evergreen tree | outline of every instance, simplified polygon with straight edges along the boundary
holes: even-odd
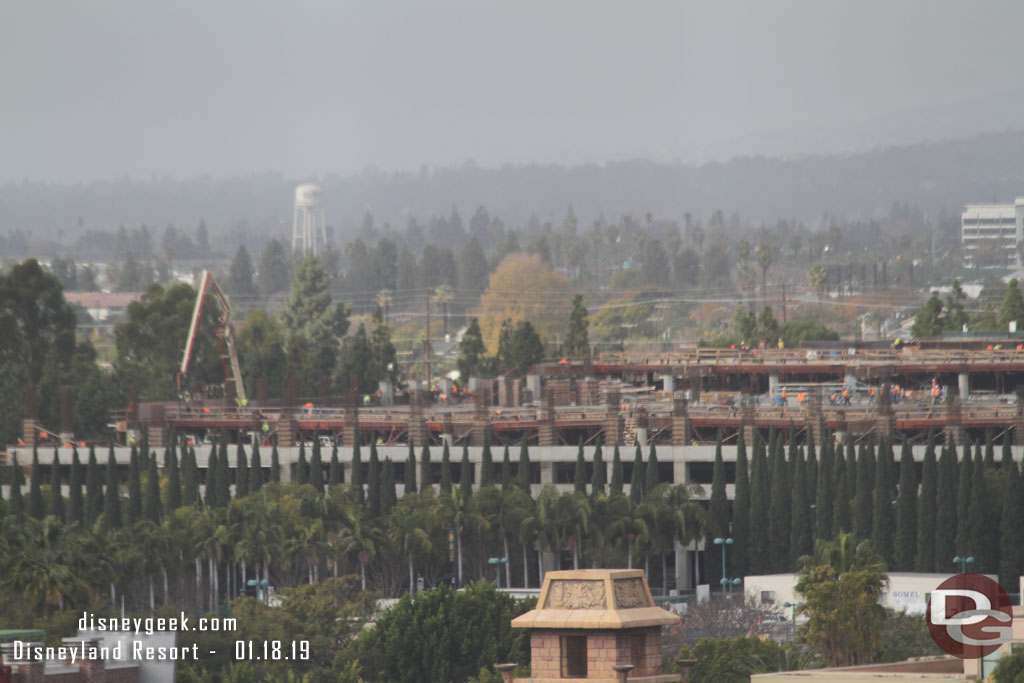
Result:
[[[579,493],[586,493],[586,482],[583,438],[581,436],[579,440],[574,475],[574,490]]]
[[[969,444],[964,444],[964,455],[959,466],[956,505],[957,518],[956,535],[956,551],[959,556],[966,557],[970,546],[968,518],[971,494],[973,487],[973,471],[970,448]]]
[[[272,444],[271,464],[270,471],[270,481],[275,483],[280,482],[280,463],[276,437],[275,437]]]
[[[351,480],[350,487],[356,495],[357,499],[361,502],[364,500],[364,489],[363,468],[361,460],[361,445],[358,440],[354,440],[351,465]],[[371,449],[375,448],[375,444],[371,444]]]
[[[844,456],[842,447],[835,450],[834,470],[835,492],[833,504],[832,530],[835,534],[852,532],[852,520],[851,509],[855,484],[851,479],[851,470],[850,463],[856,461],[848,461]]]
[[[216,477],[217,495],[217,505],[222,508],[227,507],[231,501],[230,484],[229,461],[227,454],[226,437],[220,450],[217,460],[217,473]]]
[[[771,502],[769,512],[769,556],[773,573],[781,573],[790,571],[790,518],[792,489],[781,439],[777,437],[775,448],[770,458],[771,472]]]
[[[713,540],[716,536],[724,538],[730,537],[729,512],[725,489],[726,483],[725,471],[721,449],[721,435],[719,430],[716,445],[713,469],[713,480],[711,488],[709,513],[710,521],[705,548],[713,548]],[[708,564],[708,579],[711,586],[720,583],[722,567],[709,559]]]
[[[72,460],[69,476],[68,523],[77,523],[80,527],[84,525],[85,521],[85,515],[82,486],[82,471],[77,449],[73,447]],[[0,498],[0,503],[2,503],[2,498]]]
[[[999,522],[989,511],[989,505],[995,498],[990,493],[986,479],[984,461],[980,451],[976,456],[972,471],[972,489],[968,512],[968,548],[970,553],[976,560],[974,571],[981,573],[997,572],[999,565],[998,550],[997,546]]]
[[[338,457],[338,450],[337,445],[333,445],[332,452],[329,468],[328,483],[331,489],[341,484],[341,469]]]
[[[40,519],[44,519],[46,512],[41,488],[42,484],[42,475],[39,463],[38,448],[34,446],[31,473],[29,497],[29,513],[33,518]]]
[[[94,446],[90,446],[88,463],[86,467],[85,522],[87,526],[91,527],[102,513],[102,487],[99,469]]]
[[[148,427],[144,426],[142,432],[140,441],[137,465],[140,477],[143,470],[147,469],[148,465],[148,461],[150,454],[148,431]]]
[[[643,484],[644,478],[642,454],[639,443],[637,443],[635,449],[635,455],[632,468],[629,498],[635,504],[639,504],[643,497]]]
[[[766,455],[766,445],[755,430],[752,449],[753,457],[751,471],[751,499],[750,514],[751,528],[758,530],[749,536],[747,555],[747,573],[760,574],[771,572],[771,562],[768,550],[768,540],[765,525],[769,517],[771,496],[770,495],[771,486]]]
[[[425,443],[422,448],[421,453],[419,487],[420,491],[426,491],[433,486],[433,482],[431,456],[429,446]],[[505,461],[508,462],[508,450],[506,445],[505,454]],[[510,469],[510,465],[506,466]]]
[[[904,438],[901,450],[896,518],[896,535],[894,545],[894,562],[896,570],[912,572],[916,553],[918,489],[915,466],[909,442]]]
[[[528,444],[526,434],[522,438],[520,446],[518,484],[521,489],[528,494],[531,494],[532,474],[532,469],[529,457]]]
[[[383,517],[389,514],[397,502],[397,496],[396,481],[393,463],[390,459],[385,459],[382,470],[380,493],[380,512]]]
[[[999,547],[1000,551],[999,574],[1000,585],[1009,588],[1017,582],[1021,573],[1022,547],[1024,543],[1022,536],[1021,521],[1024,517],[1024,492],[1016,464],[1011,459],[1004,459],[1003,464],[1005,482],[999,532]]]
[[[594,496],[605,494],[606,474],[606,467],[604,463],[600,436],[598,436],[593,459],[593,470],[591,484],[591,491]]]
[[[935,533],[935,555],[934,566],[936,571],[947,571],[953,558],[957,553],[955,537],[958,524],[956,507],[953,503],[957,498],[957,467],[954,448],[944,446],[938,463],[938,479]]]
[[[128,493],[127,524],[130,528],[141,518],[142,512],[142,494],[140,464],[139,460],[140,458],[139,452],[133,447],[131,453],[129,464],[128,479]]]
[[[199,496],[198,471],[195,453],[193,446],[183,447],[183,452],[181,465],[182,477],[182,502],[184,506],[197,506],[200,500]]]
[[[382,489],[384,485],[382,481],[382,471],[378,453],[375,442],[371,442],[367,478],[367,508],[370,519],[375,520],[380,517],[382,508]],[[394,481],[392,480],[391,485],[394,491]]]
[[[609,486],[609,492],[612,496],[623,493],[623,470],[620,455],[619,446],[616,444],[613,451],[613,456],[610,485]]]
[[[319,435],[317,434],[314,439],[312,450],[312,455],[309,466],[310,472],[309,483],[315,488],[318,493],[323,494],[324,490],[323,465]]]
[[[48,514],[52,515],[59,521],[63,523],[65,518],[63,499],[61,491],[62,485],[62,478],[61,467],[59,459],[59,450],[55,445],[53,457],[53,464],[51,468],[50,499],[48,507]]]
[[[1003,434],[1001,457],[1001,465],[1006,468],[1013,459],[1011,447],[1011,439],[1010,430],[1006,429]]]
[[[993,436],[991,430],[986,430],[985,435],[984,465],[986,469],[991,469],[995,467],[995,459],[993,441]]]
[[[510,452],[507,444],[505,444],[503,451],[503,457],[501,471],[501,490],[505,491],[509,490],[512,484],[512,467],[510,457]]]
[[[1016,321],[1017,325],[1017,329],[1024,329],[1024,303],[1018,283],[1017,279],[1011,279],[1007,284],[1006,292],[1003,300],[998,312],[998,323],[1000,328],[1007,329],[1009,322]]]
[[[204,502],[207,508],[212,509],[218,507],[218,488],[217,484],[218,462],[217,448],[215,444],[211,449],[208,459],[206,471]]]
[[[800,557],[811,554],[813,541],[811,509],[807,491],[808,487],[807,478],[807,467],[803,457],[802,448],[798,448],[795,457],[796,461],[794,470],[795,474],[792,489],[792,499],[790,533],[790,558],[791,566],[795,568]]]
[[[447,440],[443,440],[443,444],[440,482],[439,487],[442,494],[446,497],[450,495],[452,488],[452,481],[450,455],[450,448]]]
[[[647,463],[644,469],[645,478],[644,483],[644,489],[645,495],[652,493],[656,487],[660,484],[660,472],[655,445],[652,440],[649,449],[649,454]]]
[[[815,495],[815,519],[814,538],[828,540],[834,537],[833,529],[834,501],[838,495],[835,484],[835,470],[833,466],[833,449],[831,436],[826,436],[822,443],[820,464],[818,472]]]
[[[863,445],[858,456],[856,490],[853,506],[853,532],[858,540],[868,540],[871,536],[873,527],[872,514],[874,482],[871,478],[875,468],[872,462],[873,452]]]
[[[739,576],[747,576],[747,555],[750,525],[750,489],[749,468],[743,431],[742,427],[738,433],[732,526],[732,536],[734,540],[733,552],[735,573]]]
[[[161,521],[160,481],[155,459],[151,457],[148,461],[148,466],[146,486],[144,497],[143,514],[144,518],[149,520],[158,525]]]
[[[110,446],[106,471],[106,486],[104,504],[103,528],[107,531],[121,527],[121,516],[119,486],[119,480],[113,446]]]
[[[416,477],[416,462],[412,438],[409,442],[407,462],[404,475],[405,495],[417,492]]]
[[[817,520],[816,516],[817,488],[818,484],[819,466],[818,460],[813,440],[809,435],[807,441],[807,457],[805,461],[805,465],[807,485],[807,497],[812,511],[811,518],[811,533],[813,540]],[[829,516],[831,516],[831,509],[829,509]]]
[[[468,448],[465,444],[463,447],[460,469],[459,489],[463,500],[468,501],[472,494],[473,467],[470,461],[469,456]]]
[[[250,493],[256,493],[262,488],[264,481],[260,450],[259,437],[253,439],[252,457],[250,467],[249,489]]]
[[[8,510],[11,516],[13,516],[15,523],[19,525],[23,523],[24,519],[24,507],[21,488],[23,481],[23,474],[15,453],[12,460],[10,483],[10,492]]]
[[[248,495],[249,472],[248,461],[243,444],[239,441],[236,445],[236,457],[235,480],[236,489],[235,494],[237,498],[241,499]]]
[[[588,336],[588,313],[583,301],[583,296],[578,294],[573,297],[568,330],[563,345],[563,354],[568,357],[586,357],[590,355]]]
[[[887,566],[893,566],[893,537],[895,530],[894,502],[895,498],[895,465],[893,460],[891,447],[886,439],[879,444],[878,459],[875,465],[875,485],[872,499],[873,505],[871,538],[873,547],[885,561]]]
[[[920,492],[918,497],[916,555],[914,569],[919,572],[935,572],[935,547],[938,483],[938,471],[933,442],[929,437],[929,444],[924,456]]]
[[[490,448],[489,437],[485,430],[484,443],[482,455],[481,474],[480,488],[495,485],[495,470]]]
[[[299,456],[296,466],[296,474],[295,481],[299,484],[304,484],[309,483],[309,470],[305,452],[305,442],[300,443]],[[274,455],[276,455],[276,446],[274,450]]]
[[[176,450],[172,444],[172,447],[166,451],[164,468],[167,474],[168,479],[166,497],[166,509],[169,514],[181,506],[182,492],[181,487],[180,474]]]

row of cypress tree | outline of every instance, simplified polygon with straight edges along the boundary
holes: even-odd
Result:
[[[741,432],[737,446],[734,500],[726,501],[726,474],[719,440],[716,451],[709,509],[709,540],[716,534],[727,533],[735,540],[727,570],[731,576],[795,571],[800,557],[812,553],[815,540],[830,539],[840,532],[853,532],[859,540],[870,540],[891,571],[948,572],[960,569],[953,562],[954,556],[974,558],[971,571],[998,573],[1004,584],[1014,586],[1024,566],[1024,491],[1017,463],[1013,460],[1008,429],[1003,435],[1001,458],[997,461],[991,433],[972,445],[968,439],[960,448],[943,444],[938,453],[933,434],[929,437],[921,466],[915,463],[909,441],[898,444],[899,460],[895,458],[893,442],[881,437],[838,443],[827,432],[817,449],[813,440],[799,443],[792,425],[787,433],[772,430],[765,440],[755,431],[750,460]],[[721,567],[709,558],[707,568],[712,580],[717,580]]]

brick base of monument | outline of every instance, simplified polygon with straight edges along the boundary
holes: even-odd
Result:
[[[566,654],[563,647],[563,637],[586,637],[587,676],[581,679],[591,683],[619,683],[620,679],[612,667],[618,664],[632,664],[637,668],[628,677],[629,682],[648,683],[674,683],[680,680],[679,674],[669,673],[645,673],[651,671],[661,671],[662,653],[660,627],[646,629],[632,629],[627,632],[615,630],[548,630],[531,633],[531,677],[513,679],[521,683],[551,683],[568,680],[563,674],[566,667]],[[641,639],[639,645],[635,639]]]

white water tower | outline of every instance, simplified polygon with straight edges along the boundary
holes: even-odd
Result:
[[[296,186],[295,195],[292,242],[292,251],[299,251],[311,255],[317,255],[326,248],[327,241],[324,211],[322,201],[322,189],[318,186],[310,184]]]

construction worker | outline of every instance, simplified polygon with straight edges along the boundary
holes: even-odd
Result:
[[[848,387],[844,387],[842,394],[843,405],[847,406],[851,405],[850,392]]]
[[[788,391],[784,388],[780,394],[781,400],[781,406],[788,406]]]

